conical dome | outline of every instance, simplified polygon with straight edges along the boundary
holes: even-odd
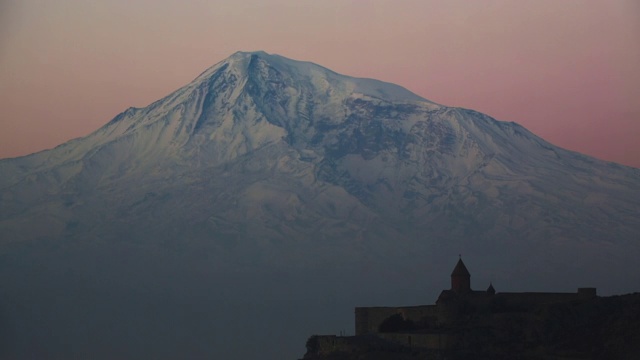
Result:
[[[494,295],[496,293],[495,289],[492,284],[491,282],[490,284],[486,291],[489,294]]]
[[[470,276],[470,274],[462,260],[460,258],[453,271],[451,275],[452,276]]]
[[[471,291],[470,284],[470,274],[462,260],[460,258],[453,271],[451,275],[451,290],[458,292],[458,293]]]

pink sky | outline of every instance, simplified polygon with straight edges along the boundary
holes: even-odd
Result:
[[[130,106],[143,107],[185,84],[208,67],[239,50],[262,50],[296,59],[311,61],[347,75],[375,78],[396,83],[440,104],[476,109],[498,119],[518,122],[552,143],[603,159],[640,167],[640,1],[567,0],[395,1],[207,0],[121,0],[99,1],[75,0],[0,0],[0,158],[17,156],[52,147],[70,139],[90,133]]]

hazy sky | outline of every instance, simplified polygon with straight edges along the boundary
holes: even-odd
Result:
[[[640,167],[640,3],[636,0],[425,1],[246,0],[223,1],[201,0],[0,0],[0,157],[18,156],[58,145],[67,140],[90,133],[130,106],[142,107],[189,82],[208,67],[239,50],[263,50],[296,59],[313,61],[340,73],[375,78],[399,84],[437,103],[476,109],[500,120],[516,121],[554,144],[601,158]]]

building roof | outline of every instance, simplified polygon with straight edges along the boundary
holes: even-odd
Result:
[[[470,277],[470,274],[463,262],[461,258],[460,258],[453,271],[451,275],[452,276],[466,276]]]
[[[495,289],[492,284],[491,282],[486,292],[490,294],[494,294],[496,293]]]

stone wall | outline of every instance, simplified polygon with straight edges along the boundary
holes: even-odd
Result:
[[[424,306],[397,307],[397,313],[402,315],[404,319],[413,321],[417,323],[427,318],[433,318],[437,319],[439,315],[439,311],[437,305],[426,305]]]
[[[529,309],[532,307],[543,304],[547,304],[567,302],[580,300],[584,300],[596,297],[596,291],[592,288],[583,288],[574,293],[561,293],[539,292],[528,292],[514,293],[502,292],[495,295],[493,301],[511,308],[516,308]]]
[[[355,310],[355,331],[356,335],[361,335],[371,333],[377,333],[380,325],[387,318],[397,313],[397,307],[357,307]]]
[[[434,325],[439,321],[440,313],[437,305],[425,305],[423,306],[393,307],[359,307],[355,309],[355,325],[356,335],[361,335],[371,333],[378,333],[379,327],[383,321],[396,314],[400,314],[405,320],[410,320],[416,323],[422,323],[428,322]]]
[[[354,350],[354,347],[349,338],[340,336],[332,335],[314,335],[308,340],[307,345],[307,351],[314,354],[319,355],[325,355],[337,352],[350,352]]]
[[[443,333],[383,333],[377,335],[386,340],[405,346],[413,348],[419,348],[433,350],[445,350],[453,347],[455,340],[455,336]]]
[[[396,314],[400,314],[404,320],[410,320],[422,328],[435,328],[448,325],[459,317],[465,311],[499,311],[528,311],[537,305],[583,300],[596,297],[596,290],[592,288],[581,288],[575,293],[528,292],[514,293],[501,293],[490,295],[483,292],[472,292],[463,296],[460,300],[449,304],[396,307],[355,307],[355,335],[372,334],[379,334],[379,328],[383,321]]]

